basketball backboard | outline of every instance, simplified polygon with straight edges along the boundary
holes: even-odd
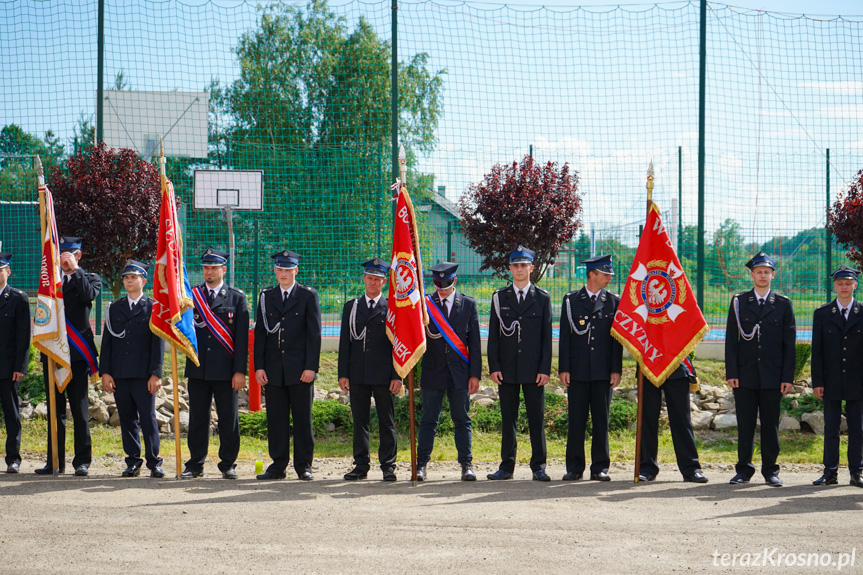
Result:
[[[131,91],[104,91],[104,140],[107,146],[114,148],[129,148],[135,150],[146,159],[158,154],[159,138],[163,138],[166,157],[207,158],[208,112],[209,95],[204,92]]]
[[[263,172],[259,170],[195,170],[194,175],[194,209],[199,210],[217,210],[229,208],[233,210],[252,211],[263,211]]]

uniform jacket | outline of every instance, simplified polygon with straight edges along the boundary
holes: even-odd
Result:
[[[501,371],[504,383],[534,383],[538,374],[550,375],[551,369],[552,333],[551,303],[549,293],[531,283],[523,303],[519,306],[515,290],[512,285],[495,291],[499,299],[501,317],[506,327],[511,326],[513,321],[520,322],[520,335],[518,329],[508,337],[501,333],[501,322],[494,307],[493,298],[489,324],[489,335],[487,344],[489,369],[491,373]]]
[[[117,300],[110,305],[106,313],[107,317],[103,331],[100,367],[100,375],[109,374],[115,379],[134,379],[147,380],[152,374],[161,377],[164,354],[164,341],[150,330],[149,324],[153,300],[144,295],[139,301],[134,313],[131,311],[128,298],[124,297]]]
[[[256,315],[254,356],[256,369],[265,369],[270,385],[281,386],[299,384],[303,370],[319,371],[322,325],[318,295],[315,290],[302,284],[296,283],[287,302],[283,303],[281,289],[277,285],[261,291]],[[272,329],[279,326],[273,333],[268,333],[264,321],[264,307],[266,311],[266,324]]]
[[[591,302],[586,288],[564,295],[561,308],[559,348],[560,352],[560,372],[569,372],[571,381],[593,381],[610,379],[610,373],[622,373],[622,345],[610,335],[610,330],[619,302],[619,296],[604,289],[600,291],[595,302]],[[572,320],[579,331],[588,330],[583,336],[573,331],[567,310],[567,302],[571,311]]]
[[[457,389],[467,389],[469,377],[481,378],[482,368],[482,355],[477,306],[475,299],[455,291],[449,322],[455,333],[468,349],[469,363],[465,362],[442,337],[435,339],[428,334],[436,335],[439,331],[431,322],[428,327],[426,351],[422,359],[421,386],[430,389],[446,389],[449,380],[446,376],[448,372]],[[439,293],[435,292],[431,297],[440,308],[441,304]]]
[[[29,350],[31,335],[29,300],[26,293],[7,284],[0,296],[0,379],[11,379],[13,372],[20,372],[26,374],[28,370]]]
[[[365,295],[348,301],[344,306],[341,325],[338,360],[338,378],[349,378],[350,384],[387,385],[393,380],[401,380],[393,367],[392,354],[392,345],[386,333],[387,297],[382,295],[373,310],[369,311]],[[354,340],[351,335],[350,317],[356,301],[355,332],[359,335],[366,329],[365,340]]]
[[[70,277],[67,284],[63,288],[63,295],[66,320],[72,324],[81,334],[84,339],[88,343],[94,354],[97,354],[93,332],[90,325],[90,316],[92,308],[92,302],[98,297],[102,286],[100,277],[96,274],[84,272],[80,267]],[[70,346],[71,361],[85,361],[84,357],[74,348]]]
[[[833,400],[863,400],[863,316],[863,306],[855,299],[850,307],[847,321],[843,319],[836,301],[821,306],[814,311],[813,322],[811,368],[813,387],[824,387],[824,399]]]
[[[740,323],[744,332],[749,335],[759,325],[760,335],[756,335],[747,342],[739,332],[734,307],[734,298],[730,304],[726,328],[725,355],[726,379],[739,379],[741,387],[753,389],[779,389],[782,382],[793,382],[795,359],[796,326],[791,300],[771,290],[764,305],[763,313],[759,313],[759,304],[753,289],[736,295],[739,305]]]
[[[212,311],[227,327],[233,335],[235,353],[230,353],[211,332],[205,324],[196,309],[194,313],[195,330],[197,339],[197,349],[200,366],[195,366],[193,362],[187,359],[185,373],[188,378],[216,381],[230,380],[234,373],[247,374],[249,317],[246,295],[240,290],[223,284],[211,307]],[[203,284],[205,296],[208,288]]]

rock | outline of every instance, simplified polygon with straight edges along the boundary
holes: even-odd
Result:
[[[338,397],[338,401],[343,405],[348,405],[349,401],[349,398],[347,394],[343,394],[345,395],[341,395]]]
[[[714,402],[707,402],[709,403],[705,403],[702,407],[703,410],[717,411],[720,409],[720,405],[718,403]]]
[[[840,433],[844,433],[848,431],[848,426],[846,418],[843,414],[841,417],[840,424]]]
[[[718,399],[726,398],[729,395],[727,391],[721,388],[716,387],[718,388],[714,388],[714,396]]]
[[[168,423],[172,420],[172,418],[167,416],[162,413],[157,411],[155,415],[156,415],[156,419],[157,423],[160,427]]]
[[[632,388],[627,394],[627,399],[628,401],[637,403],[638,399],[638,393],[637,388]]]
[[[89,417],[95,421],[101,424],[107,424],[110,420],[110,415],[108,410],[107,405],[100,401],[98,403],[89,407]]]
[[[801,423],[806,424],[816,435],[824,435],[824,415],[820,412],[811,412],[803,415],[801,419]]]
[[[692,426],[694,430],[709,430],[714,419],[714,414],[707,411],[698,411],[691,413]]]
[[[491,398],[483,396],[482,395],[475,403],[483,407],[484,407],[488,408],[492,406],[494,402]]]
[[[181,433],[188,432],[189,420],[189,416],[188,412],[181,411],[179,415]]]
[[[785,414],[780,418],[779,427],[780,430],[800,431],[800,423],[794,418],[786,414]]]
[[[792,409],[795,409],[799,407],[799,402],[795,399],[791,401],[790,405]]]
[[[327,393],[326,398],[327,399],[333,399],[337,400],[340,398],[340,394],[337,392],[331,390]]]
[[[732,429],[737,428],[737,421],[736,414],[720,414],[715,416],[712,422],[712,426],[715,430]]]
[[[325,429],[326,429],[326,432],[331,432],[335,431],[336,427],[334,423],[332,422],[328,422]]]
[[[163,396],[159,398],[158,393],[154,399],[155,409],[157,410],[161,408],[165,403],[167,399]]]
[[[805,387],[801,385],[792,385],[792,392],[796,394],[802,394],[804,393]]]
[[[34,408],[29,404],[24,406],[19,409],[19,414],[21,419],[24,420],[30,419],[34,413]]]
[[[36,409],[33,410],[33,416],[42,419],[48,419],[48,404],[43,401],[43,402],[36,406]]]
[[[118,427],[120,425],[120,421],[119,412],[115,410],[111,415],[109,420],[109,424],[112,426]]]
[[[115,405],[115,399],[113,393],[104,393],[101,397],[101,399],[105,404],[110,405]]]
[[[321,388],[315,387],[314,390],[314,401],[320,401],[326,398],[327,396],[327,392]]]

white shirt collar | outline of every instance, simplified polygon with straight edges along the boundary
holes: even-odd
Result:
[[[768,291],[763,297],[756,291],[758,290],[753,289],[754,294],[757,302],[765,301],[769,298],[771,291],[772,290],[768,290]]]
[[[138,304],[143,297],[143,291],[138,297],[138,298],[133,300],[132,298],[127,295],[127,299],[130,307],[130,310],[133,304]]]
[[[853,305],[855,301],[853,297],[850,303],[846,306],[842,306],[837,297],[836,302],[838,307],[840,311],[841,312],[842,312],[846,309],[850,309]],[[0,291],[0,294],[2,294],[2,291]]]
[[[530,290],[531,284],[530,280],[526,285],[525,287],[520,289],[513,284],[512,287],[517,297],[520,290],[521,291],[522,291],[525,297],[526,297]]]
[[[296,285],[295,281],[290,287],[290,288],[285,289],[280,287],[281,292],[282,294],[282,298],[290,297],[291,294]]]
[[[588,298],[593,297],[598,298],[600,292],[591,292],[585,285],[585,290],[588,296]]]
[[[382,296],[382,291],[378,296],[374,298],[370,298],[367,294],[363,294],[367,305],[368,307],[369,301],[372,301],[377,305]]]
[[[216,288],[212,288],[212,290],[208,285],[207,288],[208,290],[215,293],[217,295],[220,293],[224,285],[224,282],[221,282]]]

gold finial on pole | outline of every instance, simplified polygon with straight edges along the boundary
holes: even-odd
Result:
[[[38,178],[38,186],[44,186],[45,182],[44,170],[43,167],[40,156],[36,155],[35,161],[37,174]]]
[[[159,157],[160,175],[164,177],[166,173],[165,168],[166,161],[164,156],[164,152],[163,141],[162,137],[160,135],[159,143],[159,147],[160,159]]]
[[[654,169],[653,164],[651,159],[648,169],[647,174],[647,179],[646,188],[648,192],[647,197],[648,203],[652,202],[652,194],[654,186]]]
[[[398,162],[399,164],[400,178],[402,185],[406,185],[406,156],[405,151],[403,145],[400,144],[399,149],[399,155]]]

